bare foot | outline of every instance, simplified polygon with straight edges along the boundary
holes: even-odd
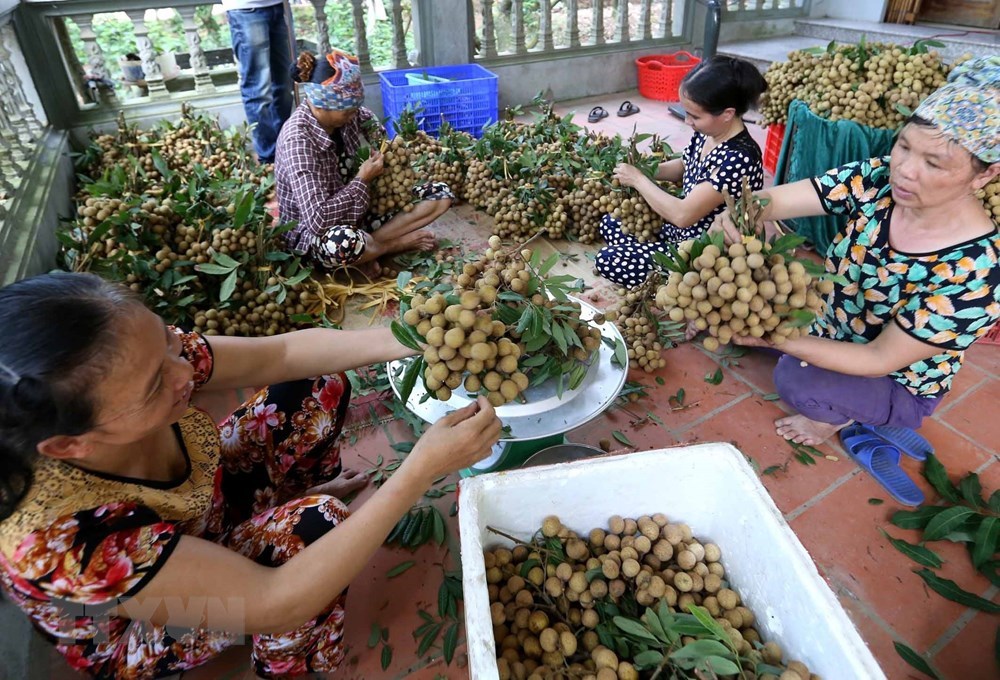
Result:
[[[382,267],[377,260],[371,260],[371,261],[353,265],[362,275],[371,280],[380,278],[382,271]]]
[[[367,474],[350,468],[344,468],[338,477],[328,482],[311,488],[307,491],[307,495],[330,495],[339,499],[343,499],[353,493],[362,489],[367,486],[370,480]]]
[[[423,230],[417,230],[393,240],[382,243],[386,253],[396,253],[416,250],[425,252],[433,250],[437,244],[437,240],[433,233]]]
[[[797,443],[808,445],[818,445],[848,424],[835,425],[812,420],[802,415],[795,415],[775,420],[776,433],[787,440]]]

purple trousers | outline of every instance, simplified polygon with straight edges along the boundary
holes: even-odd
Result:
[[[851,420],[873,426],[884,425],[917,429],[924,418],[930,416],[940,402],[941,398],[918,397],[889,376],[875,378],[847,375],[809,365],[803,366],[801,359],[782,353],[774,372],[774,380],[781,399],[799,413],[812,420],[839,425]]]

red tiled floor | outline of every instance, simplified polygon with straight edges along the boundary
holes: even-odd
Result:
[[[1000,448],[1000,418],[995,417],[997,404],[1000,404],[1000,380],[993,379],[967,394],[939,418],[951,425],[993,454]]]
[[[774,419],[787,415],[773,402],[764,401],[759,395],[752,395],[706,421],[683,432],[680,436],[684,443],[720,441],[730,442],[746,455],[751,457],[762,471],[776,465],[787,465],[786,471],[762,476],[763,483],[782,512],[790,512],[822,491],[835,481],[851,473],[854,468],[853,462],[838,451],[826,445],[817,447],[824,455],[835,455],[839,460],[835,462],[824,458],[817,461],[817,465],[807,466],[793,459],[794,451],[787,442],[775,434],[773,424]]]
[[[947,678],[960,678],[964,680],[990,680],[1000,676],[1000,664],[990,652],[994,647],[1000,627],[997,616],[979,612],[958,634],[955,638],[934,657],[933,662],[936,668]]]
[[[842,605],[889,680],[926,680],[926,676],[919,673],[900,657],[894,646],[894,642],[899,641],[912,647],[908,640],[902,638],[883,623],[878,622],[868,614],[869,610],[848,592],[840,590],[834,585],[834,591]]]
[[[990,344],[979,342],[969,349],[966,354],[966,362],[976,366],[989,373],[994,377],[1000,377],[1000,345]],[[966,370],[964,366],[962,370]]]
[[[717,364],[703,352],[689,344],[683,344],[664,353],[666,366],[651,374],[632,372],[635,377],[641,376],[644,383],[651,386],[658,396],[658,402],[653,410],[664,422],[669,429],[675,432],[681,432],[692,423],[707,416],[713,411],[750,393],[750,387],[736,380],[724,380],[718,385],[709,384],[705,379],[706,375],[712,376],[718,368]],[[666,397],[677,394],[680,389],[684,389],[684,408],[675,410],[666,401]],[[662,386],[657,382],[656,378],[663,378]]]
[[[730,361],[728,366],[724,367],[723,371],[727,376],[731,374],[738,377],[763,394],[768,394],[776,392],[773,377],[774,368],[777,362],[777,357],[763,352],[751,350],[741,357]],[[709,355],[717,358],[720,362],[724,359],[723,355]]]
[[[913,571],[920,567],[898,551],[879,533],[879,526],[895,537],[914,542],[919,539],[916,532],[901,530],[890,524],[889,517],[898,507],[889,499],[882,505],[870,505],[867,501],[871,497],[886,498],[879,487],[865,475],[856,475],[791,522],[791,526],[835,589],[851,593],[875,611],[918,651],[928,649],[959,617],[966,609],[930,591]],[[980,595],[990,586],[987,580],[972,571],[967,550],[959,545],[948,542],[935,542],[931,547],[946,563],[937,573]]]
[[[975,470],[991,459],[994,455],[964,435],[955,432],[952,428],[945,425],[936,418],[925,419],[920,429],[920,434],[926,438],[934,447],[937,456],[949,471]]]

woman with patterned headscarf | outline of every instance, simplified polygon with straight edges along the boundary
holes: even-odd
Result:
[[[321,58],[303,52],[294,68],[303,101],[285,124],[278,139],[275,166],[276,185],[281,221],[297,223],[285,238],[292,251],[306,256],[322,268],[330,270],[343,266],[369,264],[376,274],[379,270],[377,259],[382,256],[414,249],[429,250],[436,244],[433,235],[422,229],[446,211],[454,197],[445,183],[430,183],[414,189],[415,205],[410,210],[388,215],[374,215],[370,210],[370,183],[384,171],[383,158],[377,147],[386,134],[373,113],[363,106],[364,92],[358,60],[352,55],[336,50]],[[359,163],[359,151],[370,149],[369,158]]]
[[[868,437],[868,453],[880,443],[871,439],[876,433],[905,449],[917,441],[907,429],[914,429],[938,407],[961,367],[965,350],[988,332],[1000,318],[1000,238],[996,224],[975,194],[1000,174],[1000,56],[969,61],[953,70],[948,83],[925,99],[899,133],[890,155],[852,163],[813,178],[758,193],[771,201],[764,208],[765,219],[778,220],[829,213],[847,216],[847,227],[832,243],[826,255],[826,269],[845,278],[829,296],[826,312],[813,324],[808,335],[784,343],[774,377],[781,398],[799,413],[776,421],[778,434],[797,443],[816,444],[853,423],[859,424],[840,432],[848,449]],[[732,240],[739,237],[725,214],[716,223]],[[875,456],[899,456],[898,448],[875,448]],[[738,339],[746,345],[766,345],[761,339]]]

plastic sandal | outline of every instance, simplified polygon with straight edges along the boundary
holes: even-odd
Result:
[[[841,430],[840,437],[846,451],[857,464],[869,472],[874,479],[896,500],[904,505],[919,506],[924,500],[924,494],[906,474],[899,465],[901,454],[899,449],[883,440],[864,431],[861,426],[853,425]]]
[[[934,448],[925,438],[912,429],[900,427],[880,426],[860,425],[861,429],[874,435],[897,447],[906,455],[918,461],[925,461],[928,455],[934,454]]]
[[[640,112],[639,107],[635,106],[629,100],[625,100],[621,105],[617,113],[618,117],[626,117]]]
[[[595,106],[590,112],[588,116],[588,122],[595,123],[609,116],[608,112],[601,106]]]

